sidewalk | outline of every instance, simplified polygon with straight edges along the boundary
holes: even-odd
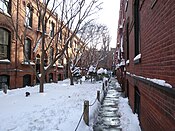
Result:
[[[94,131],[120,131],[122,130],[120,126],[120,116],[118,110],[119,110],[118,106],[119,102],[119,96],[121,96],[121,93],[118,92],[118,87],[116,87],[116,82],[117,82],[115,78],[112,78],[111,81],[110,85],[109,85],[107,94],[103,101],[101,106],[99,112],[96,123],[95,123],[93,127]]]
[[[96,131],[141,131],[137,114],[133,114],[133,113],[129,105],[128,104],[128,98],[123,98],[122,96],[121,88],[118,82],[115,78],[111,78],[111,84],[110,82],[107,94],[103,101],[99,110],[99,113],[96,121],[93,127],[93,130]]]

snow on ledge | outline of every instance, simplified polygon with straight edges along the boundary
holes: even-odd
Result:
[[[167,81],[158,79],[153,79],[147,78],[147,80],[152,81],[152,82],[166,87],[173,88],[171,87],[173,86],[168,83],[165,82]]]
[[[56,67],[60,68],[64,68],[64,66],[63,65],[59,65]]]
[[[135,75],[136,74],[131,74],[130,72],[126,72],[126,74],[133,76],[139,77],[139,78],[147,80],[157,84],[165,87],[172,88],[172,87],[173,86],[168,83],[167,84],[165,80],[163,80],[154,78],[154,79],[144,77]]]
[[[119,65],[119,68],[121,66],[125,66],[125,59],[122,59]]]
[[[141,59],[141,54],[138,54],[134,59],[134,61],[136,61],[140,59]]]
[[[34,64],[36,63],[32,62],[23,61],[22,64],[25,65],[36,65]]]
[[[0,62],[6,63],[10,63],[10,60],[6,59],[2,59],[4,60],[0,60]]]
[[[128,65],[130,61],[128,59],[126,62],[127,66]]]

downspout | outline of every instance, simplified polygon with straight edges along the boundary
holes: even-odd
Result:
[[[16,24],[16,37],[15,50],[15,88],[18,88],[16,87],[17,85],[17,79],[18,65],[18,60],[17,57],[18,59],[17,54],[18,56],[17,51],[17,47],[18,41],[17,43],[18,39],[18,33],[17,35],[18,31],[18,26],[19,12],[19,0],[17,0],[17,11]]]

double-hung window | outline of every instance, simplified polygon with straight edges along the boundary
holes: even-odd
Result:
[[[50,55],[49,53],[50,57],[49,55],[49,61],[52,62],[53,61],[54,51],[53,47],[51,47],[50,50]]]
[[[139,1],[141,0],[135,0],[134,7],[134,22],[135,22],[134,26],[134,30],[135,44],[135,56],[137,56],[140,52],[140,21],[139,6]]]
[[[9,76],[5,75],[0,75],[0,90],[2,90],[6,88],[7,90],[9,86]]]
[[[0,0],[0,11],[4,12],[5,13],[11,14],[11,0]]]
[[[32,27],[32,19],[33,13],[32,8],[29,4],[26,8],[26,12],[25,25],[28,27]]]
[[[50,25],[50,37],[53,37],[54,35],[54,26],[55,26],[53,22],[51,22]]]
[[[7,30],[3,28],[0,28],[0,60],[6,59],[10,60],[10,42],[11,38],[10,40],[11,33]]]
[[[25,61],[31,60],[31,41],[28,37],[27,39],[26,37],[24,45],[24,49],[25,57],[24,55],[25,60],[24,58]]]

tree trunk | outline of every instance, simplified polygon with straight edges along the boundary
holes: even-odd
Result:
[[[69,67],[68,68],[69,72],[68,70],[69,73],[70,85],[74,85],[74,82],[72,74],[70,67],[70,64],[68,64]]]
[[[44,26],[42,28],[43,33],[42,31],[42,47],[41,60],[41,75],[40,84],[40,88],[39,92],[42,93],[44,92],[44,82],[45,76],[44,63],[45,52],[44,47],[45,40],[45,36],[44,31],[45,33],[44,27],[43,29]],[[45,25],[43,23],[42,21],[42,25],[43,25]]]
[[[40,85],[39,92],[42,93],[44,92],[44,76],[46,76],[42,74],[40,81]]]
[[[73,77],[74,76],[70,75],[70,85],[74,85]]]

